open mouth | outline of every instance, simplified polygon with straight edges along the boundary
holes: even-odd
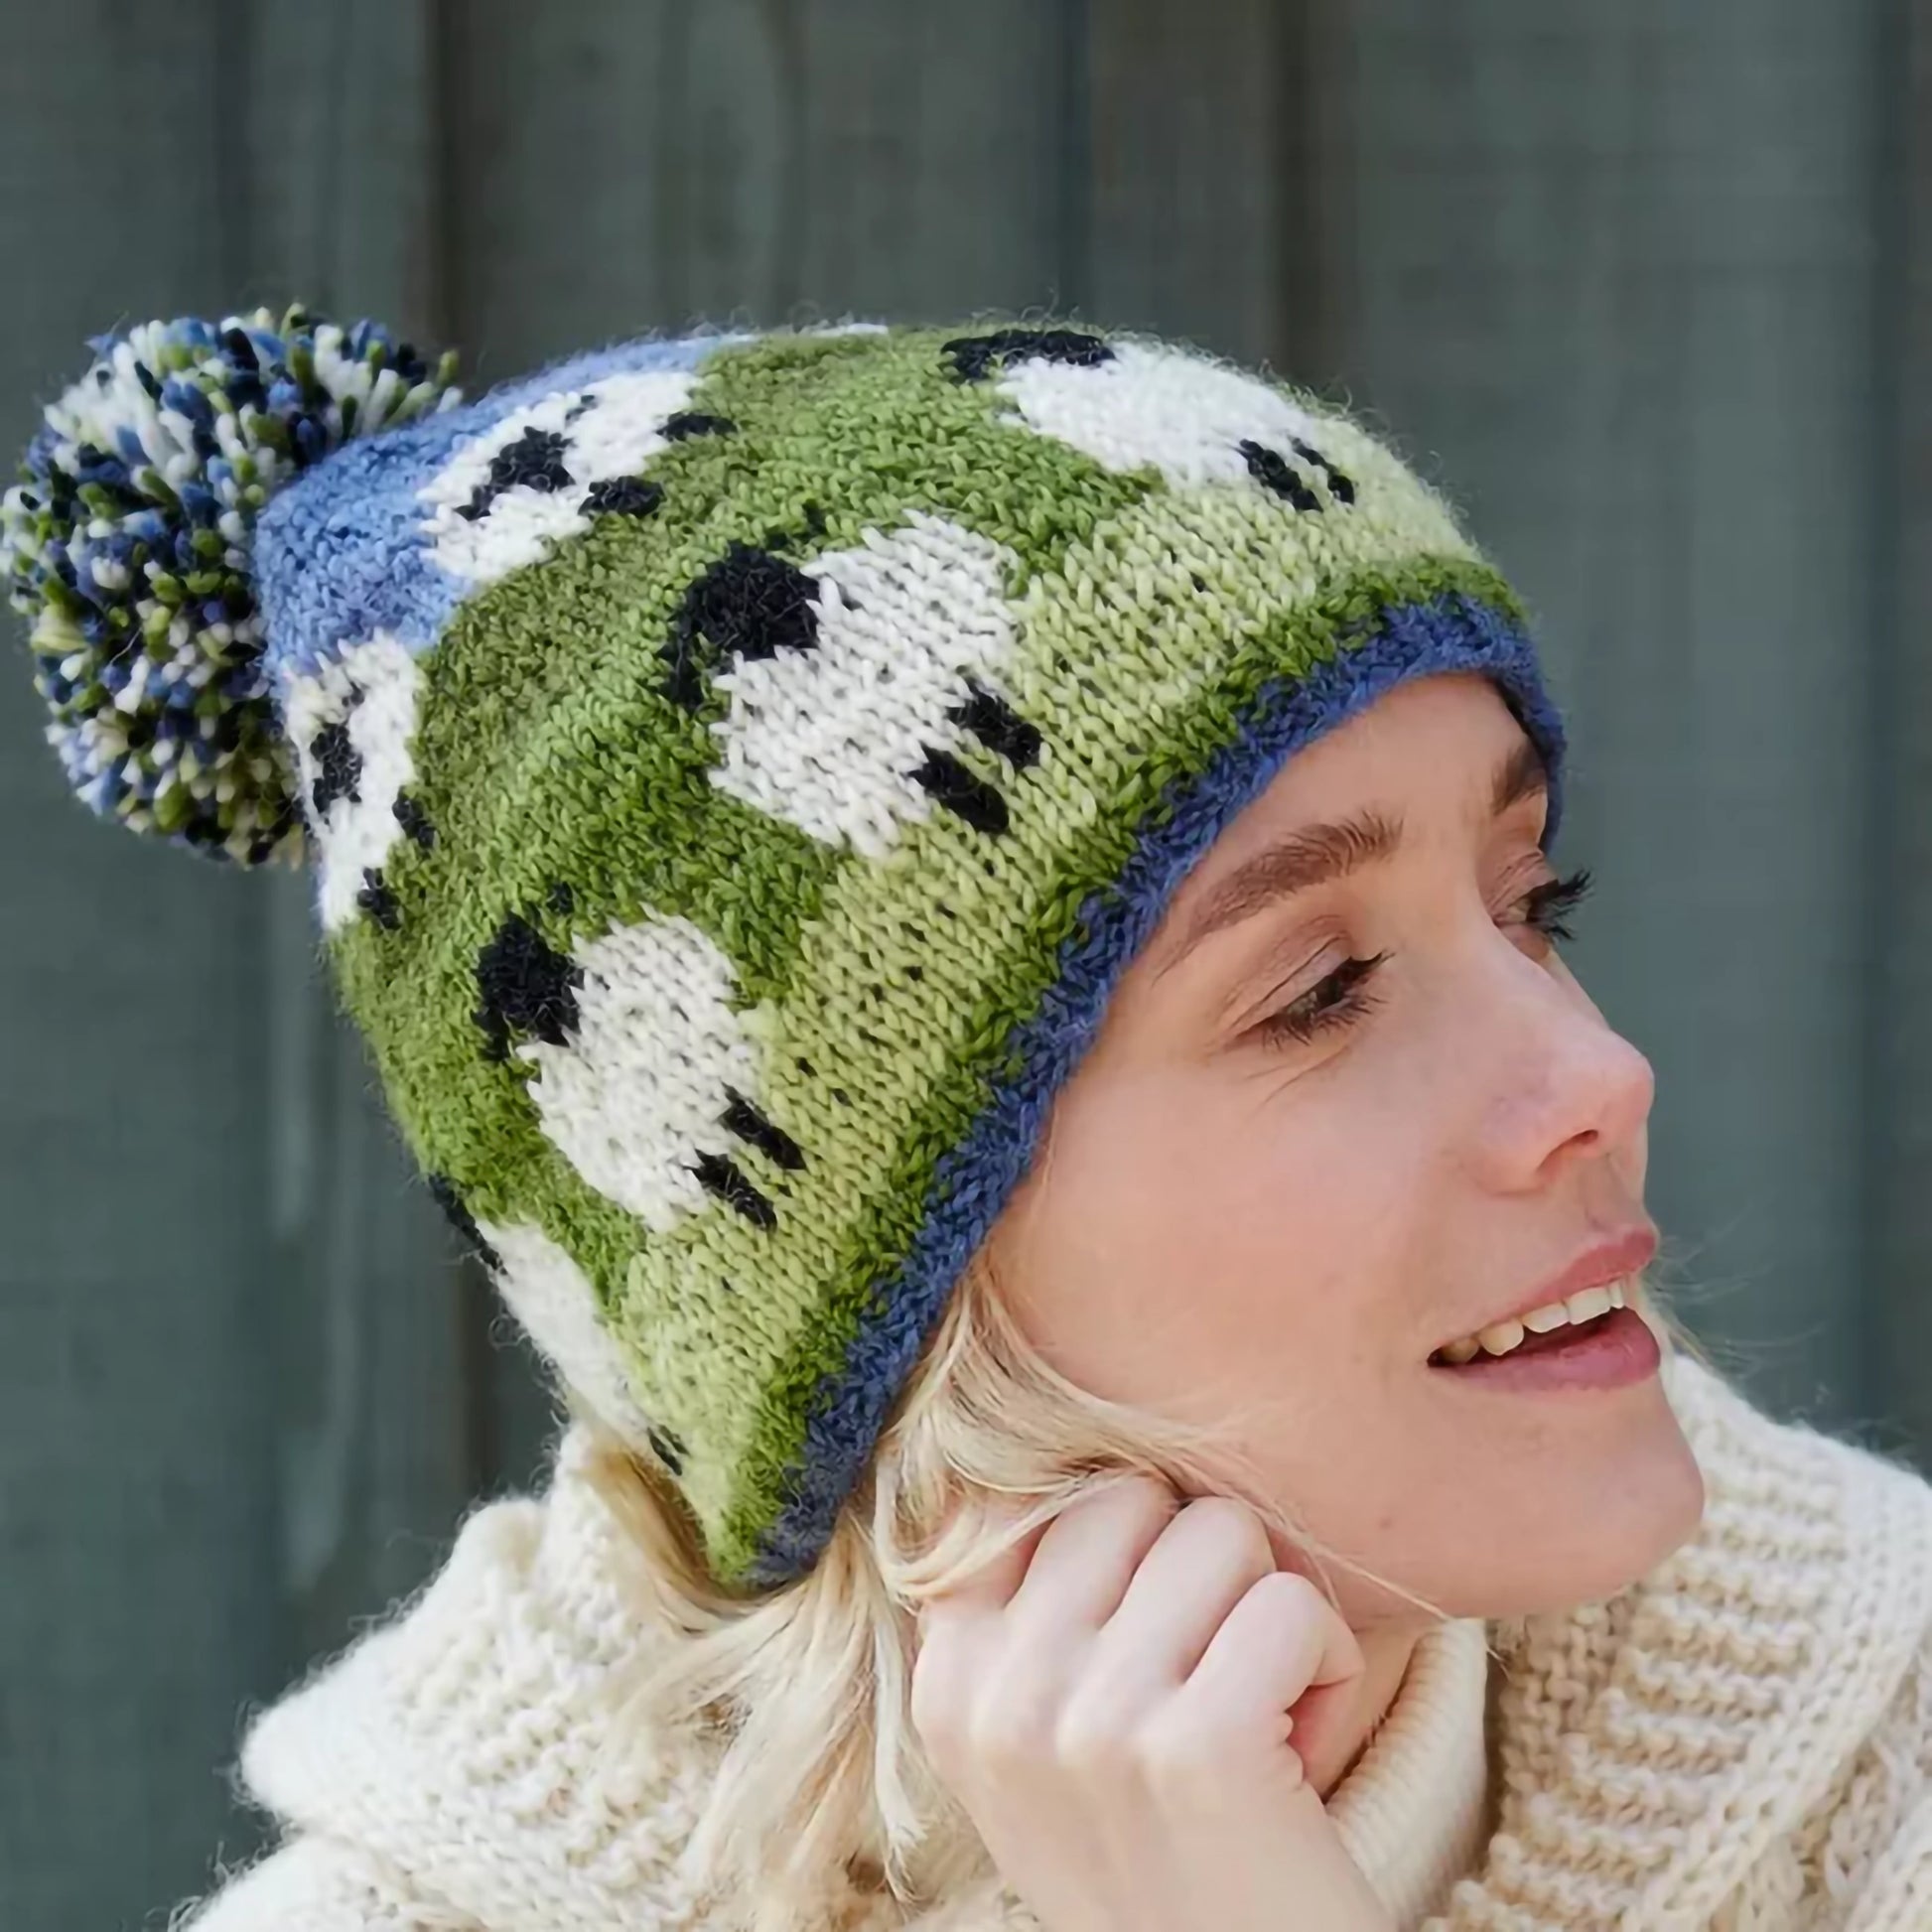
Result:
[[[1610,1387],[1641,1379],[1655,1370],[1662,1356],[1656,1336],[1636,1307],[1634,1285],[1626,1281],[1607,1288],[1595,1288],[1445,1345],[1429,1357],[1430,1366],[1460,1382],[1501,1387]]]
[[[1596,1334],[1617,1311],[1612,1310],[1580,1322],[1572,1322],[1542,1333],[1527,1330],[1520,1341],[1502,1351],[1479,1350],[1459,1358],[1449,1357],[1441,1349],[1431,1357],[1432,1365],[1462,1366],[1485,1359],[1498,1360],[1513,1356],[1528,1356],[1557,1351]]]
[[[1620,1281],[1609,1285],[1589,1288],[1448,1343],[1431,1356],[1432,1365],[1462,1366],[1485,1356],[1496,1358],[1563,1345],[1566,1340],[1627,1306],[1634,1298],[1627,1283]]]

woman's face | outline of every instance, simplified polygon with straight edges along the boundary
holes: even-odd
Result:
[[[1557,954],[1547,930],[1565,903],[1539,843],[1548,802],[1534,748],[1486,680],[1448,674],[1407,683],[1292,759],[1195,867],[1116,991],[1098,1038],[1054,1103],[1049,1144],[995,1233],[992,1258],[1021,1326],[1056,1369],[1092,1394],[1226,1426],[1280,1502],[1322,1544],[1456,1616],[1509,1616],[1594,1599],[1643,1574],[1696,1529],[1703,1484],[1654,1372],[1563,1379],[1556,1357],[1448,1366],[1441,1348],[1558,1294],[1575,1263],[1587,1277],[1641,1267],[1653,1232],[1641,1204],[1653,1077],[1645,1058],[1610,1028]],[[1359,1626],[1411,1612],[1385,1591],[1336,1570],[1342,1607]]]

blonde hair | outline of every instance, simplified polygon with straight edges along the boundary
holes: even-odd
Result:
[[[716,1725],[729,1741],[684,1857],[686,1876],[740,1902],[752,1932],[791,1932],[841,1882],[888,1887],[908,1908],[948,1897],[991,1871],[972,1826],[927,1765],[908,1713],[917,1608],[1085,1495],[1137,1474],[1155,1474],[1185,1495],[1235,1495],[1312,1560],[1326,1584],[1326,1565],[1373,1574],[1316,1542],[1282,1507],[1232,1442],[1236,1423],[1197,1426],[1096,1398],[1057,1374],[1019,1329],[984,1249],[965,1271],[895,1409],[865,1477],[845,1506],[813,1572],[759,1599],[726,1594],[709,1579],[689,1516],[663,1476],[569,1398],[595,1439],[590,1478],[637,1548],[640,1608],[676,1640],[653,1646],[623,1698],[614,1748],[649,1748],[652,1734],[694,1723]],[[1443,1613],[1382,1577],[1372,1580],[1433,1616]]]

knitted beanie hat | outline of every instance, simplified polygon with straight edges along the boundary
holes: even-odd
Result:
[[[1562,739],[1514,600],[1435,495],[1359,426],[1310,397],[1186,347],[1091,327],[833,328],[637,342],[581,356],[463,402],[449,374],[371,324],[338,327],[301,312],[152,323],[97,342],[86,374],[52,405],[0,515],[0,546],[69,780],[95,810],[234,862],[307,856],[332,965],[429,1183],[555,1371],[683,1493],[722,1587],[767,1588],[813,1568],[962,1269],[1025,1172],[1051,1099],[1095,1034],[1108,995],[1191,864],[1296,750],[1406,678],[1459,668],[1493,679],[1558,774]]]

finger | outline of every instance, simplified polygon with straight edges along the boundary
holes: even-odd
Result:
[[[1281,1741],[1313,1699],[1309,1694],[1343,1688],[1358,1679],[1365,1665],[1360,1645],[1348,1625],[1310,1581],[1292,1572],[1278,1571],[1258,1581],[1230,1610],[1179,1695],[1198,1720],[1263,1748]]]
[[[1170,1485],[1155,1478],[1135,1475],[1080,1497],[1057,1517],[1040,1540],[1008,1613],[1017,1635],[1030,1639],[1052,1633],[1097,1632],[1118,1609],[1140,1566],[1183,1500]]]
[[[1253,1586],[1277,1568],[1265,1528],[1251,1507],[1228,1497],[1202,1497],[1187,1503],[1171,1518],[1136,1571],[1116,1610],[1100,1634],[1095,1651],[1095,1673],[1141,1688],[1176,1689],[1196,1667],[1224,1621]]]

